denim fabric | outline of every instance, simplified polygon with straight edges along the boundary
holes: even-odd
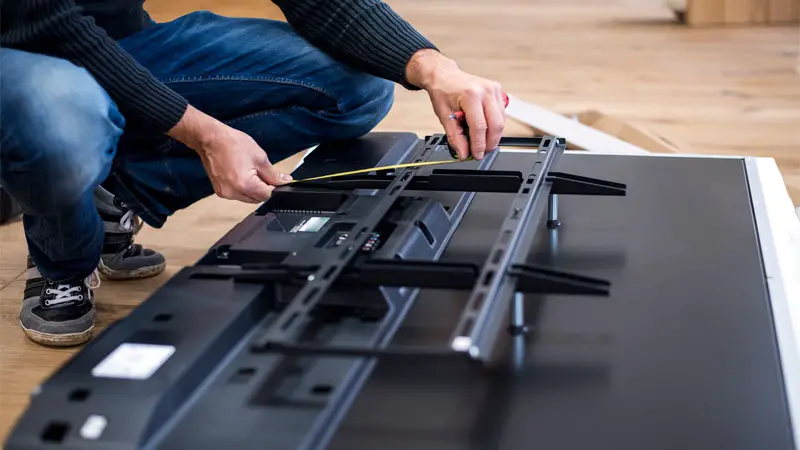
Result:
[[[102,182],[112,190],[149,225],[159,228],[172,213],[214,193],[196,152],[163,135],[154,135],[125,122],[112,100],[86,71],[60,59],[2,48],[2,86],[0,112],[1,152],[0,183],[24,208],[24,223],[31,256],[44,274],[57,281],[90,273],[99,261],[103,228],[92,201],[92,190]],[[394,85],[337,62],[299,37],[286,23],[259,19],[229,18],[198,11],[170,22],[156,24],[118,43],[159,79],[187,98],[195,107],[252,136],[275,163],[297,151],[326,140],[357,137],[370,131],[385,117],[392,105]]]
[[[100,257],[103,239],[103,225],[95,207],[92,190],[107,177],[125,122],[108,95],[86,71],[64,60],[8,49],[0,49],[1,82],[0,88],[0,184],[17,201],[23,211],[23,222],[30,255],[40,266],[40,270],[59,282],[77,275],[86,276],[94,270]]]

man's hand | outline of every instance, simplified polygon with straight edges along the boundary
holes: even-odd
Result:
[[[200,156],[206,171],[217,195],[223,198],[237,200],[250,203],[259,203],[269,199],[275,187],[293,181],[290,175],[281,173],[271,164],[265,151],[248,135],[228,126],[190,106],[181,121],[168,133],[174,138],[195,150]]]
[[[291,181],[291,177],[278,171],[270,162],[265,151],[248,135],[238,130],[229,127],[223,126],[213,138],[202,146],[198,152],[217,195],[223,198],[237,200],[250,203],[260,203],[270,198],[275,187]]]
[[[505,107],[502,95],[502,89],[499,83],[472,75],[461,71],[453,60],[447,58],[434,50],[427,49],[414,53],[406,69],[406,78],[410,83],[427,91],[430,97],[434,111],[445,129],[449,142],[456,150],[461,159],[466,159],[470,154],[479,161],[487,153],[497,148],[505,126]],[[465,115],[469,141],[461,124],[450,116],[458,111],[463,111]]]

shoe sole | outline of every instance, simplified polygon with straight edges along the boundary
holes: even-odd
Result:
[[[87,342],[92,338],[94,326],[82,332],[75,333],[57,334],[44,333],[31,329],[26,328],[20,321],[20,325],[29,339],[36,343],[47,346],[56,347],[65,347],[81,345]]]
[[[125,280],[146,278],[158,275],[164,271],[166,267],[165,262],[154,266],[147,266],[132,270],[125,271],[112,269],[105,265],[101,259],[98,265],[98,270],[103,276],[105,278],[112,280]]]

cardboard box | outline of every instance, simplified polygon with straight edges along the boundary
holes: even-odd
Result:
[[[693,26],[725,26],[729,25],[746,26],[771,25],[777,26],[800,23],[800,0],[665,0],[666,5],[675,12],[679,20]]]
[[[547,134],[564,137],[570,150],[583,150],[595,152],[625,154],[670,153],[691,153],[689,147],[640,127],[635,126],[620,119],[595,110],[590,110],[564,115],[553,112],[534,104],[512,97],[507,110],[508,117],[530,127],[535,135]]]
[[[588,110],[571,115],[574,120],[627,142],[635,146],[651,152],[660,153],[688,153],[688,147],[684,144],[679,146],[666,138],[643,128],[637,127],[613,116],[607,115],[595,110]]]

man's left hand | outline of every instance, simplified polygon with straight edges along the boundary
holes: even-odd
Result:
[[[410,83],[427,91],[431,100],[434,111],[442,124],[450,143],[456,150],[460,159],[465,159],[471,154],[476,159],[481,160],[486,153],[496,149],[505,127],[505,108],[502,89],[499,83],[466,73],[460,69],[454,61],[433,50],[426,49],[418,52],[412,57],[407,67],[406,78]],[[466,136],[464,126],[452,117],[457,111],[463,111],[468,132]]]

